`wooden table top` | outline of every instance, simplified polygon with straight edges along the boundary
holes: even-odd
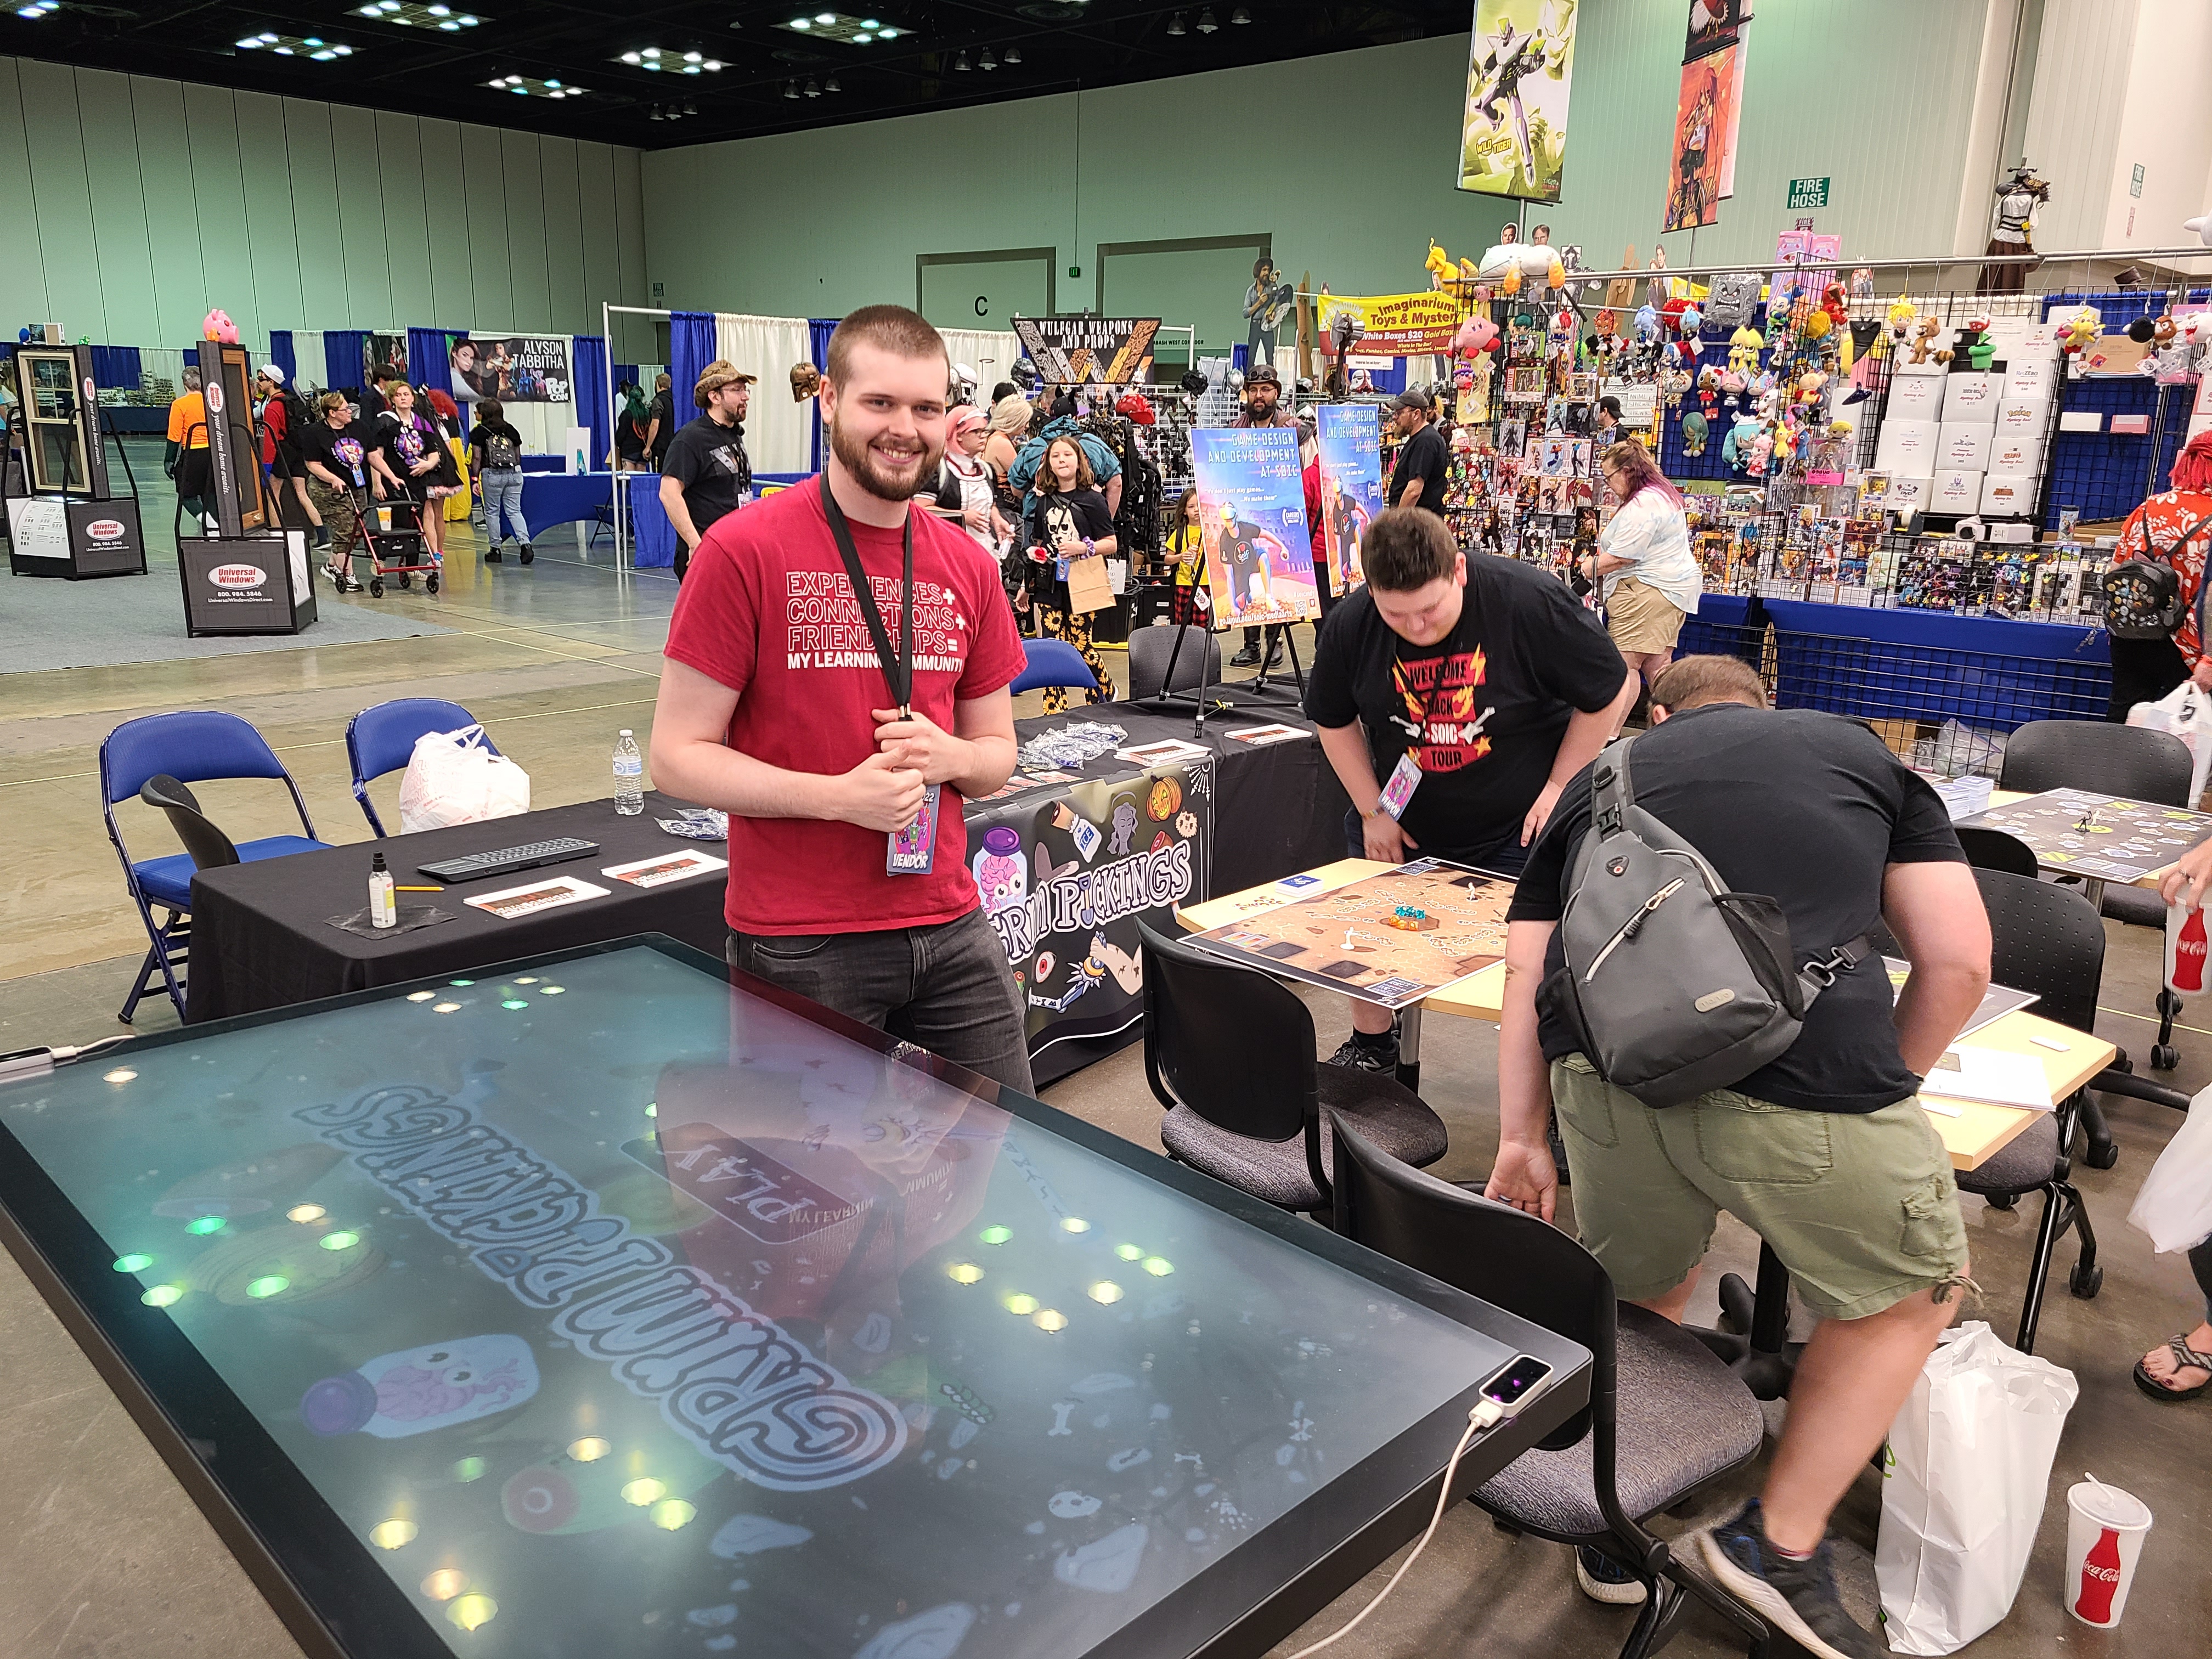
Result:
[[[2110,1064],[2118,1051],[2103,1040],[2021,1010],[2004,1015],[1966,1039],[1972,1044],[2030,1055],[2044,1066],[2054,1102],[2063,1100]],[[1395,867],[1377,861],[1346,858],[1305,872],[1314,881],[1293,886],[1277,881],[1177,909],[1178,920],[1187,931],[1201,932],[1342,886]],[[1977,1169],[2029,1127],[2037,1112],[1971,1102],[1946,1102],[1959,1108],[1957,1117],[1941,1111],[1929,1114],[1956,1170]],[[1504,973],[1502,961],[1443,988],[1420,1004],[1425,1011],[1496,1022],[1500,1018]]]

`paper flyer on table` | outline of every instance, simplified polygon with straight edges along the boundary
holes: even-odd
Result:
[[[1252,746],[1262,746],[1312,737],[1314,733],[1310,731],[1279,723],[1224,731],[1224,736]]]
[[[2048,1078],[2040,1062],[2030,1056],[1972,1045],[1960,1045],[1947,1050],[1923,1080],[1919,1094],[2042,1111],[2053,1109]]]
[[[728,861],[687,849],[684,849],[600,868],[601,875],[645,889],[726,869]]]
[[[544,910],[610,895],[611,890],[570,876],[544,878],[524,885],[466,897],[463,902],[509,920]]]

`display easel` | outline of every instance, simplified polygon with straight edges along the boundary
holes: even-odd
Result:
[[[65,345],[50,337],[46,341],[20,343],[12,347],[18,402],[8,424],[22,439],[23,494],[14,494],[15,468],[7,467],[0,489],[5,490],[11,574],[79,579],[147,573],[139,500],[127,453],[98,403],[88,345]],[[122,465],[123,490],[112,489],[106,446],[112,438]]]
[[[1174,624],[1176,633],[1164,673],[1161,690],[1139,705],[1153,712],[1163,712],[1165,707],[1181,706],[1184,695],[1175,689],[1175,670],[1189,630],[1199,626],[1210,645],[1213,635],[1210,607],[1207,620],[1203,625],[1183,621]],[[1194,737],[1203,739],[1209,708],[1210,673],[1212,654],[1203,643],[1200,650],[1200,679],[1190,701],[1194,712]],[[1195,606],[1196,596],[1208,591],[1206,571],[1207,553],[1201,536],[1194,574],[1193,595]]]

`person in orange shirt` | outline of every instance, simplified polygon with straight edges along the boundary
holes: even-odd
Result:
[[[2172,563],[2179,574],[2184,620],[2171,639],[2109,639],[2112,679],[2107,720],[2124,724],[2130,708],[2138,702],[2156,702],[2189,678],[2203,690],[2212,690],[2212,666],[2196,622],[2198,592],[2204,579],[2208,544],[2212,544],[2212,430],[2192,438],[2172,463],[2168,489],[2148,497],[2123,524],[2113,562],[2152,557]]]
[[[186,367],[182,373],[183,394],[172,402],[169,411],[163,471],[175,483],[180,507],[206,524],[211,516],[205,498],[211,482],[208,446],[207,419],[200,373],[197,367]]]

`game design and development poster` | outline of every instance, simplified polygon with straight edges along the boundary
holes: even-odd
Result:
[[[1476,0],[1456,187],[1478,193],[1542,202],[1560,200],[1578,0]]]
[[[1217,626],[1249,626],[1310,620],[1319,616],[1318,593],[1304,506],[1297,432],[1294,428],[1200,428],[1190,433],[1196,487],[1200,497],[1206,570]]]
[[[1111,1035],[1143,1017],[1139,918],[1165,934],[1177,932],[1172,908],[1206,893],[1212,830],[1215,763],[1210,758],[1158,765],[1116,778],[1082,779],[967,807],[969,859],[982,905],[1013,968],[1032,1056],[1056,1041]]]
[[[1378,409],[1370,403],[1321,404],[1316,416],[1323,538],[1334,593],[1345,596],[1364,580],[1360,550],[1367,526],[1384,507],[1384,488],[1382,476]]]

